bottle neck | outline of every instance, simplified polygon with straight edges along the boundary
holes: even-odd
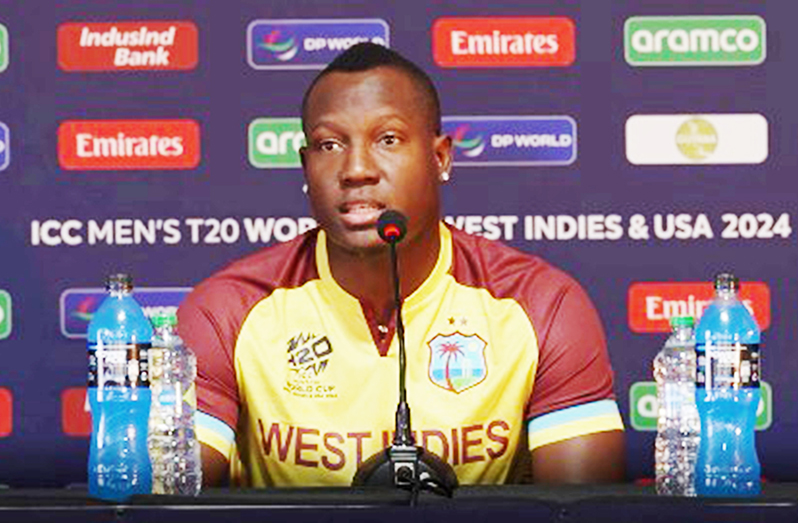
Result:
[[[692,327],[684,327],[678,327],[673,331],[672,335],[674,339],[679,342],[692,342],[694,335],[694,331]]]
[[[732,288],[722,288],[720,289],[716,289],[716,297],[721,300],[730,300],[738,298],[738,293],[736,289]]]
[[[175,329],[170,325],[163,325],[155,328],[154,332],[158,335],[165,337],[171,337],[175,336]]]

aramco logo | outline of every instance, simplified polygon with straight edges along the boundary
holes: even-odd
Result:
[[[453,133],[453,144],[455,148],[461,151],[464,156],[471,158],[477,157],[485,150],[486,142],[483,135],[479,134],[469,137],[470,126],[466,124],[458,126]]]
[[[9,44],[8,31],[4,25],[0,24],[0,72],[4,71],[7,68],[9,60]]]
[[[274,54],[275,58],[280,61],[289,61],[297,55],[299,47],[294,36],[289,34],[285,34],[279,29],[274,29],[263,37],[262,42],[258,43],[257,46]]]
[[[679,150],[683,155],[692,160],[703,160],[712,155],[718,144],[718,136],[715,128],[711,123],[704,119],[700,118],[691,118],[682,124],[678,129],[675,137],[677,146]]]

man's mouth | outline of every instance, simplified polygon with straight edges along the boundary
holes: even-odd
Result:
[[[378,202],[370,201],[353,201],[342,204],[339,208],[340,215],[342,220],[346,226],[354,228],[360,228],[375,225],[381,213],[385,210],[386,206]]]

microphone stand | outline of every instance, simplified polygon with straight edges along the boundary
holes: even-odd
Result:
[[[399,282],[398,259],[396,245],[404,235],[404,217],[394,211],[387,211],[381,216],[380,223],[386,214],[391,213],[398,215],[389,217],[399,221],[394,227],[397,232],[393,234],[384,234],[382,222],[380,234],[389,244],[392,270],[396,316],[396,329],[399,347],[399,401],[395,417],[396,431],[391,445],[368,458],[357,470],[352,481],[352,486],[394,486],[412,491],[410,505],[415,506],[420,490],[428,490],[450,498],[458,484],[458,480],[451,466],[436,455],[415,444],[411,428],[410,408],[407,401],[406,386],[406,357],[404,328],[401,311],[402,303]]]

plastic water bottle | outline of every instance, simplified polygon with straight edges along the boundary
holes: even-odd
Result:
[[[155,331],[150,357],[153,400],[150,416],[149,449],[153,467],[153,494],[196,495],[201,491],[202,476],[199,444],[196,437],[195,422],[196,398],[194,384],[196,373],[196,359],[192,351],[186,347],[176,331],[176,314],[157,315],[153,320]]]
[[[700,424],[695,402],[695,374],[696,368],[695,345],[693,334],[694,320],[691,316],[670,318],[672,333],[654,360],[654,376],[657,383],[658,401],[658,431],[655,441],[655,469],[657,493],[661,495],[695,496],[695,466],[700,436]]]
[[[696,382],[696,401],[701,421],[701,438],[696,469],[696,491],[699,496],[752,496],[760,493],[760,466],[755,446],[755,420],[760,397],[760,331],[753,317],[738,297],[739,281],[733,274],[723,273],[715,277],[715,299],[704,311],[696,330],[697,377]]]
[[[89,452],[88,479],[90,495],[107,500],[122,501],[135,494],[149,494],[151,490],[151,468],[147,446],[148,418],[151,399],[149,385],[148,356],[153,330],[141,308],[132,296],[132,278],[125,274],[115,274],[108,277],[106,285],[108,295],[94,314],[88,328],[88,385],[87,394],[92,415],[92,433]]]

